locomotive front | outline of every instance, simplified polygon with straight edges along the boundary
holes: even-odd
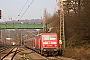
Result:
[[[54,55],[58,54],[58,35],[55,33],[42,33],[40,38],[41,40],[41,52],[42,56],[43,54]]]

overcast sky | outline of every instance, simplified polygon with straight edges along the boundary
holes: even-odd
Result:
[[[53,14],[56,10],[56,0],[34,0],[34,1],[32,0],[0,0],[0,10],[2,10],[2,16],[3,16],[1,20],[0,18],[0,23],[2,21],[6,21],[11,19],[8,19],[12,17],[12,20],[18,20],[19,18],[22,19],[40,19],[43,15],[45,7],[47,11],[51,14]],[[31,6],[30,4],[32,1],[34,2],[31,4]],[[28,10],[26,12],[27,7],[28,9]],[[26,2],[27,2],[26,6],[25,4]],[[30,6],[29,9],[28,6],[30,5]],[[25,13],[23,16],[24,11]],[[25,5],[25,7],[23,6]]]

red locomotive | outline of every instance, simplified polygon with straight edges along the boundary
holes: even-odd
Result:
[[[58,37],[57,33],[41,33],[41,34],[33,38],[28,39],[24,41],[24,45],[27,47],[32,49],[40,53],[42,54],[40,55],[54,55],[58,54]]]

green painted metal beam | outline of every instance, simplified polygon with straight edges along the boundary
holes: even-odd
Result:
[[[43,24],[22,24],[18,23],[20,24],[16,23],[18,24],[14,23],[16,24],[0,24],[0,28],[3,29],[43,29]],[[48,27],[48,24],[46,24],[45,27]]]

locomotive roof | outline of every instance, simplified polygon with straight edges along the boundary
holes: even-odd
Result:
[[[39,35],[48,34],[58,34],[56,33],[42,33]]]
[[[58,34],[56,33],[42,33],[35,36],[45,35],[49,34],[48,35],[54,34]]]

